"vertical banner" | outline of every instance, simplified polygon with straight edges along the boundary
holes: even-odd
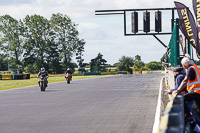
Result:
[[[183,53],[184,56],[186,52],[186,43],[184,43],[182,35],[179,35],[179,42],[181,46]]]
[[[196,18],[196,21],[197,25],[196,23],[197,29],[197,43],[196,50],[199,50],[197,52],[198,54],[197,55],[199,59],[200,53],[199,49],[200,51],[200,0],[193,0],[193,7]]]
[[[196,47],[197,57],[200,58],[200,56],[197,56],[200,55],[199,46],[198,48],[197,39],[197,30],[193,15],[192,14],[188,8],[183,4],[179,2],[174,2],[177,9],[178,14],[179,18],[180,28],[186,39],[189,40],[190,43],[195,49]],[[198,53],[199,51],[199,54]]]

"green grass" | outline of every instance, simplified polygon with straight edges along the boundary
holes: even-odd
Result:
[[[116,72],[117,71],[117,67],[106,67],[107,70],[111,70],[111,72]],[[74,73],[76,74],[81,73],[77,70],[80,68],[75,68],[75,72]],[[90,72],[90,68],[86,67],[88,68],[85,68],[86,71]]]
[[[35,85],[38,85],[38,82],[39,78],[30,78],[32,79],[20,80],[0,80],[0,90],[5,90],[10,89],[23,87]],[[63,81],[66,81],[64,77],[65,76],[59,76],[57,77],[50,77],[48,78],[48,82],[51,83]],[[73,80],[85,79],[94,78],[100,77],[104,77],[104,75],[95,75],[91,76],[73,76]]]

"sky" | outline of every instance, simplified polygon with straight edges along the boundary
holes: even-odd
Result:
[[[69,16],[74,23],[78,24],[77,28],[79,32],[79,38],[86,40],[84,56],[85,63],[89,63],[92,59],[96,57],[98,53],[102,54],[104,59],[106,59],[108,64],[112,64],[117,63],[122,56],[135,57],[136,55],[140,55],[143,62],[147,63],[151,61],[159,61],[165,52],[165,48],[152,36],[124,36],[124,19],[123,15],[95,15],[95,10],[107,10],[130,9],[135,9],[158,8],[171,8],[175,7],[173,0],[164,0],[166,1],[158,0],[0,0],[0,16],[7,14],[18,20],[25,18],[26,15],[32,15],[37,14],[49,19],[53,13],[60,13]],[[162,26],[163,32],[170,32],[171,28],[170,22],[171,22],[171,11],[163,11],[162,14]],[[131,33],[131,12],[127,12],[127,28],[126,26],[127,33]],[[170,35],[160,35],[156,36],[168,46],[170,39]],[[189,8],[193,14],[192,0],[178,0],[182,3],[189,7]],[[139,30],[142,30],[143,24],[142,12],[139,12]],[[154,12],[150,12],[152,16],[151,17],[152,22],[151,25],[151,29],[154,30]],[[73,61],[76,62],[75,58],[74,56]],[[177,11],[175,15],[177,18]],[[139,32],[143,33],[142,31]]]

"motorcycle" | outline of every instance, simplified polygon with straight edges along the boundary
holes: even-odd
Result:
[[[71,78],[71,74],[69,73],[68,72],[65,76],[67,83],[68,84],[70,84]]]
[[[45,77],[41,77],[39,81],[39,83],[41,91],[45,91],[47,86],[47,78]]]

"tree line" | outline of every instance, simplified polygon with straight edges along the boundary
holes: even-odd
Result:
[[[137,55],[134,57],[136,58],[132,57],[123,56],[119,59],[118,63],[114,64],[114,65],[118,67],[116,68],[120,71],[129,71],[127,72],[132,73],[132,71],[139,71],[141,73],[143,71],[157,70],[161,70],[162,68],[162,64],[161,62],[153,61],[150,62],[145,64],[141,59],[141,56]]]
[[[157,70],[161,70],[162,68],[162,63],[160,62],[152,61],[148,63],[145,64],[141,59],[141,56],[137,55],[134,57],[122,56],[119,60],[118,62],[113,65],[105,64],[107,63],[106,59],[104,59],[102,54],[100,53],[98,53],[97,57],[96,57],[93,59],[91,61],[88,65],[89,68],[90,66],[90,72],[110,72],[109,68],[114,67],[116,68],[112,71],[129,71],[127,72],[132,73],[134,71],[139,71],[141,73],[143,71]]]
[[[17,20],[9,15],[0,16],[0,33],[1,31],[0,40],[0,71],[4,70],[8,70],[8,68],[17,68],[18,66],[22,66],[26,72],[33,73],[37,73],[40,68],[44,67],[52,73],[63,73],[64,70],[69,67],[73,68],[77,64],[72,63],[72,58],[75,53],[83,52],[85,43],[84,39],[79,39],[79,33],[77,29],[77,25],[71,20],[69,16],[58,13],[57,14],[53,14],[49,20],[43,16],[37,15],[28,15],[23,19]]]
[[[27,73],[38,73],[41,67],[45,67],[50,73],[56,73],[54,74],[62,73],[68,68],[72,68],[73,72],[75,67],[79,67],[79,73],[90,72],[101,72],[112,71],[107,69],[107,67],[116,67],[115,71],[129,71],[131,74],[133,70],[137,71],[150,70],[161,70],[161,62],[151,62],[146,64],[141,61],[141,57],[136,54],[135,58],[131,57],[122,56],[116,64],[112,65],[107,64],[107,60],[102,57],[104,56],[100,53],[93,59],[88,63],[84,63],[83,55],[84,47],[86,43],[84,39],[79,39],[79,33],[77,29],[77,25],[71,20],[69,16],[58,13],[56,14],[52,14],[51,18],[49,19],[39,15],[28,15],[23,19],[17,20],[13,18],[9,15],[0,16],[0,71],[5,71],[9,69],[15,69],[19,67],[19,66],[23,66],[24,71]],[[72,57],[76,54],[77,64],[72,62]],[[90,67],[89,71],[84,68]]]

